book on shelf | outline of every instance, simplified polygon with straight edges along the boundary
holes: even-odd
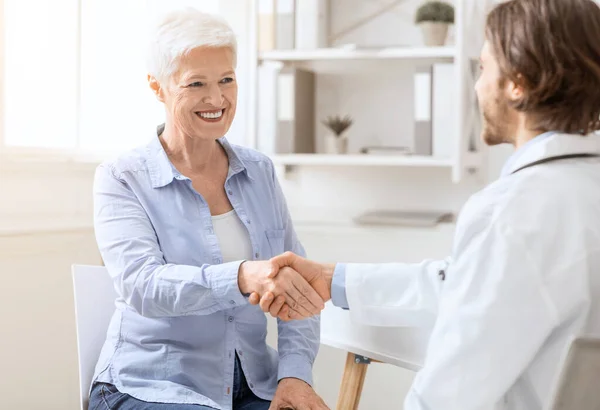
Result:
[[[258,37],[258,50],[261,52],[275,50],[276,24],[276,5],[275,0],[258,0],[258,19],[257,23],[258,29],[257,35]]]
[[[456,104],[449,104],[449,101],[455,101],[455,89],[456,85],[455,76],[455,66],[451,63],[435,63],[432,71],[433,77],[432,122],[432,155],[437,158],[450,158],[452,154],[454,142],[457,136],[456,129],[457,115]]]
[[[410,155],[411,153],[410,149],[407,147],[383,146],[369,146],[361,148],[360,153],[367,155],[399,155],[403,156]]]
[[[258,48],[259,52],[278,50],[287,50],[294,49],[295,45],[296,17],[295,9],[296,5],[296,0],[259,0],[258,5]]]
[[[365,213],[354,218],[354,222],[361,225],[377,225],[396,226],[419,227],[433,227],[440,223],[451,222],[454,220],[454,215],[449,212],[433,211],[429,212],[419,211],[376,210]]]
[[[435,63],[429,66],[417,68],[414,75],[414,153],[420,155],[430,155],[436,158],[451,158],[457,135],[457,105],[449,102],[455,101],[456,89],[455,65],[451,63]]]
[[[328,47],[328,28],[329,0],[258,0],[258,52],[277,50],[287,50],[298,49],[309,50]]]
[[[296,0],[276,0],[276,16],[275,23],[276,27],[275,34],[275,48],[279,50],[290,50],[295,48],[295,21],[296,19],[295,14]]]
[[[416,68],[414,75],[414,131],[413,152],[418,155],[431,155],[432,151],[431,147],[432,141],[432,101],[433,97],[432,92],[432,68],[430,66]]]
[[[295,49],[310,49],[327,48],[329,44],[328,32],[329,10],[329,0],[296,0],[295,7]]]
[[[283,67],[278,74],[276,107],[277,105],[276,153],[315,153],[315,109],[316,80],[314,72],[292,67]]]

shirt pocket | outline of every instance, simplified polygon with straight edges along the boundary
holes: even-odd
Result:
[[[269,257],[273,257],[283,253],[285,250],[285,230],[280,229],[278,230],[266,230],[265,233],[270,250],[271,256]]]

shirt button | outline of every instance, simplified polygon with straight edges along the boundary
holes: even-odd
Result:
[[[250,383],[250,387],[253,388],[254,388],[254,387],[253,383]]]
[[[250,224],[251,224],[251,220],[247,220],[247,223]]]
[[[234,300],[230,300],[230,304],[235,305],[236,302]]]
[[[256,254],[255,252],[255,258],[257,258],[258,259],[260,255],[259,255],[258,251]]]
[[[228,190],[228,194],[231,195],[233,195],[233,191],[232,190]]]
[[[234,319],[233,316],[229,316],[228,319],[229,322],[233,322]]]

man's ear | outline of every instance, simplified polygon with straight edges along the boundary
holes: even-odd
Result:
[[[153,76],[149,74],[148,73],[147,79],[150,87],[156,97],[159,101],[164,103],[164,95],[163,90],[159,81]]]
[[[508,80],[506,84],[506,90],[507,98],[511,101],[519,101],[523,99],[525,94],[523,86],[510,80]],[[521,76],[519,75],[519,80]]]

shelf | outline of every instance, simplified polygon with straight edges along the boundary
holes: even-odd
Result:
[[[454,47],[397,47],[395,48],[371,49],[356,49],[330,48],[310,50],[277,50],[260,53],[259,59],[263,61],[275,61],[288,62],[299,61],[307,62],[311,61],[362,60],[383,60],[406,59],[445,59],[454,58],[456,51]]]
[[[271,156],[275,165],[292,166],[386,166],[419,167],[452,167],[453,163],[452,159],[436,158],[424,156],[375,155],[360,154],[352,155],[303,154],[302,154],[283,154]]]

